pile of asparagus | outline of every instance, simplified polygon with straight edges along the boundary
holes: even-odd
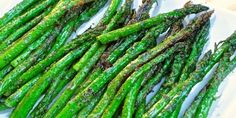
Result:
[[[206,74],[216,65],[218,66],[211,80],[199,94],[184,115],[184,117],[206,117],[213,101],[219,85],[224,79],[236,66],[236,60],[234,56],[236,48],[236,33],[232,34],[229,38],[216,45],[215,50],[207,52],[200,60],[199,58],[208,39],[210,20],[213,11],[208,11],[208,7],[198,4],[186,3],[184,7],[167,13],[159,14],[154,17],[150,17],[149,12],[156,0],[143,0],[141,5],[137,11],[132,8],[133,0],[126,0],[121,6],[122,0],[24,0],[8,12],[0,19],[0,96],[1,100],[0,107],[1,111],[12,108],[13,110],[10,117],[15,118],[35,117],[58,118],[76,117],[80,118],[89,117],[101,117],[105,118],[118,117],[128,118],[135,117],[139,118],[154,117],[172,117],[177,118],[181,109],[182,104],[194,86],[203,79]],[[103,17],[94,28],[90,28],[72,40],[68,40],[75,30],[84,23],[90,20],[97,12],[104,7],[107,2],[109,5]],[[185,26],[183,23],[185,17],[192,14],[196,14],[195,18]],[[157,84],[160,86],[158,91],[152,91]],[[155,94],[149,99],[146,98],[150,93]],[[165,35],[160,41],[160,35]]]

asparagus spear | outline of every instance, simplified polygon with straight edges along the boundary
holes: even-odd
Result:
[[[53,52],[57,50],[62,46],[72,33],[74,29],[75,29],[80,26],[85,22],[87,21],[93,16],[104,6],[107,1],[108,0],[99,0],[97,1],[96,1],[82,12],[80,15],[77,15],[66,24],[62,30],[62,31],[59,35],[54,46],[52,48],[50,52]]]
[[[9,109],[9,107],[7,107],[4,103],[0,103],[0,111],[3,111]]]
[[[183,44],[181,43],[175,47],[173,47],[169,49],[165,52],[156,57],[149,62],[145,64],[127,78],[127,80],[122,85],[109,105],[104,112],[102,117],[106,118],[111,117],[112,117],[120,104],[122,100],[123,100],[127,93],[130,89],[131,85],[138,81],[138,82],[142,82],[142,80],[140,81],[138,80],[143,79],[139,77],[141,76],[149,71],[153,66],[158,64],[162,62],[176,51],[176,49],[182,48]]]
[[[4,27],[0,32],[0,41],[6,40],[4,39],[7,38],[13,31],[14,33],[14,30],[22,26],[27,22],[36,16],[38,16],[40,14],[46,9],[50,6],[51,6],[56,3],[57,3],[58,0],[47,0],[45,1],[44,1],[40,4],[38,5],[34,8],[27,12],[22,15],[23,16],[18,17],[4,26]]]
[[[204,96],[206,92],[206,88],[203,88],[200,92],[198,96],[194,99],[193,104],[192,102],[189,108],[188,108],[186,112],[185,112],[183,117],[186,118],[193,118],[195,113],[196,113],[197,108],[199,104]]]
[[[13,82],[18,79],[19,76],[23,73],[35,63],[36,63],[41,60],[41,59],[45,57],[46,53],[51,47],[56,35],[59,33],[59,31],[60,27],[58,30],[56,28],[55,31],[49,31],[45,37],[42,38],[47,38],[49,39],[45,40],[44,44],[43,44],[36,50],[33,53],[28,59],[23,62],[13,70],[7,75],[6,76],[2,81],[1,85],[0,86],[0,95],[1,95],[8,90],[9,87],[12,86]],[[51,34],[53,35],[51,37],[47,37]]]
[[[43,117],[45,112],[48,112],[46,111],[50,108],[49,106],[53,100],[65,86],[74,76],[76,73],[76,71],[72,69],[71,68],[68,72],[67,69],[68,68],[65,68],[62,73],[61,72],[58,76],[50,86],[45,94],[45,95],[38,105],[37,105],[31,113],[31,117]]]
[[[192,51],[187,61],[186,65],[183,70],[182,73],[181,77],[180,78],[180,82],[186,80],[191,72],[194,70],[195,70],[196,66],[195,68],[197,60],[200,55],[205,43],[206,43],[207,39],[207,37],[209,30],[210,22],[207,22],[199,32],[197,36],[196,37],[196,41],[194,43]],[[179,112],[180,112],[182,104],[178,104],[177,108],[171,113],[171,117],[178,117]]]
[[[51,31],[50,31],[48,32],[47,32],[39,39],[37,41],[33,43],[22,52],[22,54],[21,54],[15,59],[11,62],[11,65],[14,67],[16,67],[26,60],[28,57],[29,59],[30,54],[35,50],[37,50],[38,47],[43,43],[44,43],[47,38],[51,35]]]
[[[173,103],[177,101],[177,102],[180,101],[185,98],[193,86],[203,78],[210,70],[220,59],[227,49],[231,47],[231,45],[235,45],[235,39],[236,41],[235,35],[233,35],[225,41],[220,47],[216,49],[216,52],[215,52],[211,55],[209,60],[205,63],[207,64],[200,64],[203,65],[201,68],[199,68],[192,73],[188,79],[183,82],[180,83],[166,95],[168,99],[162,99],[155,104],[147,113],[145,113],[144,117],[153,117],[155,116],[162,111],[164,107],[171,109],[174,108]],[[172,100],[170,107],[166,106],[171,100]],[[175,99],[172,99],[173,97]],[[183,90],[185,91],[182,91]]]
[[[113,66],[113,67],[108,69],[102,74],[93,82],[82,92],[78,94],[75,98],[70,101],[62,111],[61,114],[62,115],[67,111],[69,110],[70,111],[76,112],[82,108],[86,102],[88,102],[92,97],[94,92],[95,93],[96,93],[108,82],[121,70],[123,66],[128,65],[126,64],[130,62],[130,59],[124,58],[122,59],[124,60],[119,59]],[[184,30],[178,34],[170,38],[169,38],[163,42],[155,48],[151,50],[150,50],[146,53],[145,53],[138,58],[126,67],[130,69],[124,69],[127,70],[123,72],[117,77],[119,78],[123,78],[125,74],[126,75],[134,70],[134,68],[141,65],[147,61],[151,59],[164,50],[175,43],[187,37],[192,34],[192,32],[200,28],[199,27],[198,25],[194,25],[194,27],[188,27]],[[196,24],[203,24],[205,19],[199,19]],[[136,48],[138,49],[142,49],[142,45],[140,48]],[[132,56],[135,55],[131,53]],[[134,58],[136,57],[132,57],[131,59]],[[78,101],[80,101],[79,103],[78,105]],[[159,27],[162,28],[164,27]],[[124,62],[125,60],[125,64]]]
[[[149,45],[151,45],[152,42],[155,42],[155,37],[159,37],[157,36],[166,29],[167,29],[168,25],[162,29],[158,26],[154,28],[143,38],[141,42],[139,42],[129,49],[126,51],[131,53],[128,53],[118,60],[119,61],[123,63],[121,64],[125,64],[128,63],[139,54],[147,49]],[[91,116],[96,116],[100,114],[101,115],[105,109],[108,104],[109,104],[111,99],[112,99],[115,94],[116,91],[122,83],[123,80],[127,78],[124,77],[124,79],[118,78],[111,81],[111,83],[109,83],[108,88],[103,96],[103,97],[99,102],[99,103],[91,114]],[[113,67],[109,68],[108,70],[112,68],[118,68],[120,69],[115,71],[117,71],[116,73],[121,70],[126,65],[120,65],[116,62],[117,63],[114,63]],[[142,50],[137,50],[137,51],[134,49],[139,49],[137,48],[141,45],[142,46],[146,46],[143,48],[140,49]],[[105,74],[107,71],[106,69]],[[114,74],[116,74],[115,73],[111,73]],[[129,60],[127,59],[130,58]],[[110,76],[109,74],[108,76]],[[97,81],[96,79],[95,81]],[[162,31],[159,31],[160,30]]]
[[[0,71],[0,80],[1,80],[12,70],[13,70],[14,67],[10,66],[12,65],[8,65],[6,66],[2,69]]]
[[[104,27],[97,27],[97,28],[89,30],[89,31],[83,34],[77,38],[75,39],[63,46],[57,51],[50,54],[44,59],[34,66],[29,69],[15,82],[17,86],[19,86],[25,83],[31,79],[33,77],[39,73],[40,73],[45,70],[46,67],[50,66],[53,62],[57,61],[69,52],[85,42],[87,40],[88,42],[90,38],[93,37],[99,34],[100,30],[104,29]],[[86,17],[88,16],[83,16]]]
[[[139,22],[132,25],[130,25],[126,27],[118,29],[102,35],[98,36],[97,39],[98,40],[102,43],[105,44],[109,42],[111,42],[117,40],[121,38],[137,32],[151,27],[164,21],[168,19],[172,20],[173,19],[177,17],[175,16],[181,16],[187,13],[187,14],[198,11],[196,12],[207,10],[208,8],[201,5],[195,5],[187,7],[184,9],[178,9],[168,13],[161,14],[155,17]]]
[[[154,77],[149,80],[143,87],[140,91],[138,97],[137,96],[136,106],[138,106],[137,111],[135,115],[135,116],[140,118],[142,116],[146,109],[145,107],[146,105],[144,104],[146,104],[145,100],[146,102],[146,97],[148,94],[153,88],[163,77],[166,73],[167,72],[168,72],[167,70],[170,66],[171,62],[171,58],[170,60],[166,60],[163,66],[164,67],[160,69],[154,76]]]
[[[138,33],[140,34],[136,34],[128,37],[122,41],[122,43],[116,48],[115,49],[115,50],[111,52],[107,58],[107,61],[110,63],[114,63],[120,56],[121,58],[121,55],[125,53],[125,52],[130,46],[132,44],[139,39],[140,39],[141,36],[142,38],[144,33]],[[138,11],[128,23],[128,24],[132,24],[145,19],[148,18],[149,18],[149,13],[148,13],[151,8],[151,6],[154,1],[155,0],[148,0],[146,1],[139,7]]]
[[[15,107],[21,100],[24,96],[31,88],[39,79],[41,75],[40,73],[39,75],[34,78],[19,89],[5,100],[5,104],[9,107]]]
[[[153,76],[154,73],[157,69],[157,67],[155,67],[159,65],[155,65],[156,66],[152,67],[150,71],[146,73],[142,76],[140,78],[142,79],[138,79],[136,83],[133,86],[125,98],[121,117],[126,118],[130,118],[132,117],[135,110],[135,103],[137,99],[138,101],[137,97],[139,93],[141,88],[147,81],[149,79]]]
[[[0,56],[0,69],[1,69],[9,63],[24,50],[27,46],[33,42],[38,38],[44,33],[48,30],[45,29],[50,29],[53,25],[57,23],[57,19],[58,20],[65,14],[66,10],[70,10],[73,7],[79,7],[89,2],[94,1],[92,0],[72,0],[74,1],[66,0],[62,0],[64,1],[59,1],[59,2],[49,14],[35,27],[29,32],[19,39],[19,41],[12,46],[6,51],[2,54]]]
[[[86,66],[82,67],[79,71],[76,77],[70,82],[68,86],[59,98],[51,108],[46,115],[46,117],[52,117],[52,116],[57,114],[69,100],[75,92],[77,87],[83,82],[86,77],[88,73],[94,65],[98,60],[102,53],[100,52],[103,52],[104,48],[99,48],[99,45],[96,41],[96,43],[92,45],[91,47],[80,60],[83,60],[81,62],[86,63],[84,59],[85,59],[90,56],[93,56],[89,54],[92,54],[94,52],[96,53],[92,55],[94,56],[90,59],[89,63],[86,64]],[[111,22],[108,25],[105,31],[108,30],[107,28],[112,29],[114,22],[116,22],[118,19],[117,15],[115,15]],[[96,46],[96,44],[98,49],[94,51],[93,50]],[[69,116],[76,114],[73,112],[74,113],[70,113]],[[119,11],[118,14],[120,17]],[[75,68],[76,64],[75,66],[72,66]],[[112,4],[111,6],[113,6]],[[92,49],[92,52],[91,50]]]
[[[86,53],[73,67],[74,69],[78,71],[79,70],[85,66],[90,59],[99,48],[101,48],[101,52],[100,53],[104,51],[106,48],[106,46],[102,46],[99,42],[95,42],[92,46]],[[117,13],[112,20],[106,27],[107,28],[103,31],[104,32],[102,33],[107,32],[111,30],[117,26],[116,22],[120,20],[122,21],[126,20],[123,18],[123,19],[121,18],[126,16],[129,12],[130,4],[131,4],[130,0],[128,0],[125,5],[121,8],[121,10],[117,12]],[[113,6],[115,5],[110,5]]]
[[[236,58],[234,57],[231,62],[230,59],[230,58],[235,51],[235,48],[232,53],[225,53],[220,62],[218,67],[210,81],[209,85],[205,94],[200,103],[201,104],[198,104],[197,110],[194,116],[195,117],[197,118],[202,117],[207,117],[208,113],[210,109],[211,105],[215,99],[215,95],[217,92],[218,88],[220,84],[224,79],[236,66]],[[234,45],[235,47],[235,44]]]
[[[103,90],[99,92],[98,92],[96,96],[97,97],[94,97],[88,105],[81,110],[78,114],[78,118],[87,118],[89,114],[93,109],[98,102],[101,98],[103,94],[104,90]]]
[[[21,102],[18,104],[16,108],[11,115],[11,117],[22,116],[22,117],[26,117],[28,113],[31,109],[35,103],[39,98],[45,90],[49,85],[50,82],[53,81],[54,76],[56,76],[62,69],[70,64],[76,59],[78,58],[88,49],[92,42],[87,42],[85,43],[77,49],[72,51],[65,56],[57,62],[54,64],[52,66],[49,70],[40,77],[38,81],[27,93],[23,98]],[[28,105],[25,105],[26,104]]]
[[[6,13],[4,15],[1,19],[0,17],[0,28],[1,28],[9,22],[15,18],[19,16],[28,9],[28,8],[36,3],[37,3],[38,0],[23,0],[23,1],[19,3],[9,11]]]
[[[0,44],[0,51],[1,53],[9,47],[10,47],[11,44],[16,40],[22,36],[28,31],[36,25],[42,20],[43,16],[44,15],[41,15],[37,17],[32,20],[24,26],[20,28],[13,33],[7,38],[2,42]]]

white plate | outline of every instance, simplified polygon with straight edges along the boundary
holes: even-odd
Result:
[[[236,93],[235,95],[236,88],[235,83],[236,85],[236,69],[234,69],[234,71],[230,73],[227,77],[223,82],[217,95],[217,96],[221,96],[218,98],[216,102],[214,102],[209,115],[210,118],[233,118],[235,113],[234,112],[236,108]],[[236,13],[223,9],[219,7],[215,7],[218,5],[214,5],[207,4],[209,6],[215,10],[215,12],[211,19],[211,24],[210,39],[206,46],[205,45],[204,53],[208,51],[209,49],[213,49],[214,48],[214,44],[220,41],[225,39],[233,33],[236,28]],[[188,1],[189,0],[159,0],[159,7],[152,10],[151,15],[156,15],[157,12],[160,13],[171,11],[171,10],[183,7],[184,3]],[[208,81],[209,77],[205,77],[204,81],[195,86],[192,91],[188,97],[185,101],[182,107],[181,114],[183,113],[183,112],[192,100],[193,98],[203,85]],[[14,6],[22,0],[8,0],[7,2],[4,0],[0,0],[0,17]],[[102,16],[103,13],[105,12],[106,8],[103,9],[99,11],[101,12],[92,18],[88,23],[84,24],[77,30],[77,34],[80,34],[88,28],[89,28],[92,23],[98,24],[97,23]],[[9,116],[10,110],[2,112],[0,112],[0,118],[6,118]],[[134,7],[136,7],[141,4],[141,0],[135,0]],[[195,0],[195,2],[201,1],[203,0]],[[202,4],[206,4],[205,2],[202,2]],[[75,35],[71,37],[75,37]],[[207,75],[211,75],[211,73]]]

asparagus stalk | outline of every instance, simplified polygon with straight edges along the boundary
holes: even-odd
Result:
[[[162,68],[155,74],[153,78],[152,78],[147,82],[148,83],[144,85],[142,89],[141,89],[137,98],[136,105],[138,106],[136,115],[134,116],[139,117],[141,117],[143,113],[144,113],[146,109],[145,107],[146,105],[144,104],[146,104],[145,100],[146,102],[146,97],[148,94],[153,88],[156,84],[160,82],[160,81],[166,73],[167,71],[168,73],[167,69],[170,67],[171,61],[172,60],[166,60],[163,66],[163,68]]]
[[[45,95],[38,105],[37,105],[31,113],[31,117],[43,117],[45,112],[48,112],[46,111],[50,108],[49,106],[51,103],[59,93],[65,86],[74,76],[76,73],[76,71],[72,69],[71,68],[68,72],[67,69],[67,68],[63,70],[63,72],[58,75],[57,79],[55,79],[53,83],[50,86],[45,94]]]
[[[101,98],[103,94],[104,90],[100,91],[99,93],[97,93],[96,97],[94,97],[88,105],[81,110],[78,114],[78,118],[87,118],[89,114],[93,109],[98,102]]]
[[[161,14],[155,17],[139,22],[128,26],[123,28],[118,29],[102,35],[98,36],[97,39],[98,40],[102,43],[105,44],[109,42],[111,42],[119,39],[123,37],[125,37],[129,35],[145,29],[149,28],[153,26],[161,23],[162,22],[167,20],[167,19],[171,20],[175,18],[177,17],[175,16],[182,16],[182,18],[186,14],[192,13],[198,11],[196,12],[207,10],[208,8],[201,5],[193,5],[188,7],[187,7],[183,9],[178,9],[168,13]]]
[[[70,64],[75,60],[78,58],[88,49],[92,42],[87,42],[85,43],[77,49],[74,50],[69,53],[53,65],[47,72],[43,74],[35,85],[31,88],[23,98],[11,115],[11,117],[19,116],[26,117],[28,113],[32,108],[33,106],[49,85],[51,81],[53,81],[54,76],[55,76],[64,68]],[[25,105],[26,103],[27,105],[27,106]]]
[[[167,94],[167,98],[169,99],[162,99],[155,104],[147,113],[145,113],[144,117],[153,117],[155,116],[162,111],[165,107],[171,109],[175,108],[174,103],[180,101],[185,98],[193,86],[203,78],[210,70],[220,59],[227,49],[231,47],[233,45],[235,45],[235,39],[236,41],[235,34],[229,38],[218,48],[216,50],[210,57],[210,59],[205,63],[207,64],[200,64],[203,65],[201,68],[199,68],[192,73],[188,79],[183,82],[182,82],[179,84]],[[170,107],[166,106],[170,101],[172,101]],[[182,91],[183,90],[185,91]]]
[[[154,28],[143,38],[141,42],[139,42],[129,49],[126,51],[131,53],[128,53],[118,60],[119,61],[123,64],[127,64],[140,53],[145,51],[151,43],[155,41],[155,37],[158,37],[159,34],[161,34],[161,32],[164,32],[165,29],[167,29],[168,25],[162,29],[158,26]],[[123,79],[119,78],[112,80],[110,84],[109,84],[107,89],[103,97],[99,102],[99,103],[91,114],[91,116],[94,116],[101,115],[105,109],[107,105],[108,105],[115,94],[117,90],[120,86],[121,85],[123,80],[126,79],[125,76]],[[125,65],[121,65],[116,62],[117,63],[114,63],[113,67],[109,68],[108,70],[112,68],[118,68],[120,69],[115,71],[117,71],[116,73],[112,73],[110,74],[114,74],[118,73],[121,69],[125,67]],[[140,46],[146,46],[143,48],[140,49],[142,50],[138,50],[139,45]],[[106,72],[108,73],[106,69],[105,74]],[[136,48],[137,50],[137,51],[135,50]],[[130,58],[129,60],[127,59]],[[109,76],[111,75],[106,75]],[[161,31],[159,31],[160,29]],[[94,82],[93,84],[95,84]],[[97,82],[97,79],[96,80]]]
[[[92,0],[72,0],[74,1],[66,0],[62,0],[64,1],[59,1],[59,2],[49,14],[35,27],[29,32],[19,39],[19,41],[12,46],[6,51],[2,54],[0,56],[0,69],[1,69],[9,63],[24,50],[27,46],[33,42],[38,38],[44,33],[48,30],[45,29],[50,29],[53,25],[57,23],[57,19],[58,20],[65,14],[66,10],[70,10],[73,7],[79,7],[89,2],[94,1]],[[42,30],[43,29],[45,30]]]
[[[193,104],[192,102],[190,106],[187,110],[187,112],[186,110],[183,117],[186,118],[193,118],[195,113],[196,113],[197,108],[199,104],[204,96],[206,92],[206,88],[203,88],[200,92],[198,96],[194,99]]]
[[[12,70],[13,70],[14,67],[10,66],[12,65],[8,65],[6,66],[2,69],[0,71],[0,80],[1,80]]]
[[[75,29],[80,26],[85,22],[87,21],[93,16],[106,4],[107,0],[98,0],[98,1],[93,2],[91,6],[87,8],[79,15],[77,15],[73,18],[66,24],[62,30],[62,31],[59,35],[54,46],[52,48],[50,52],[53,52],[59,49],[71,35],[74,29]]]
[[[7,75],[4,78],[0,86],[0,95],[1,95],[8,90],[8,88],[12,86],[13,82],[17,80],[19,76],[23,73],[34,64],[38,62],[46,56],[46,52],[50,49],[55,38],[59,32],[60,30],[60,28],[56,28],[55,31],[49,31],[45,37],[42,38],[49,38],[36,50],[35,50],[29,58],[25,60],[18,66]],[[47,37],[51,34],[53,35],[51,37]]]
[[[115,50],[111,52],[107,59],[107,60],[109,63],[113,63],[120,57],[121,57],[122,53],[123,55],[124,53],[130,46],[132,44],[139,39],[140,39],[141,36],[142,38],[144,33],[138,33],[140,34],[136,34],[128,37],[122,41],[122,43],[116,48],[115,49]],[[138,11],[128,23],[128,24],[132,24],[144,19],[149,18],[149,13],[148,13],[151,8],[151,6],[154,1],[155,0],[148,0],[146,1],[139,7]]]
[[[100,53],[104,51],[106,48],[106,46],[102,46],[99,42],[95,42],[92,46],[86,53],[73,67],[74,69],[78,71],[79,70],[85,66],[89,61],[97,50],[99,50],[99,48],[101,48],[101,52]],[[111,21],[106,27],[107,28],[103,31],[104,32],[102,33],[107,32],[111,30],[117,26],[116,22],[121,20],[122,21],[126,20],[123,18],[122,20],[122,16],[124,16],[128,14],[129,12],[129,10],[131,2],[132,1],[128,0],[125,5],[121,8],[121,10],[117,12],[117,13]],[[115,6],[113,5],[111,4],[111,6]]]
[[[230,58],[235,51],[234,49],[232,53],[225,53],[220,62],[218,67],[210,81],[209,86],[208,85],[207,90],[199,105],[197,108],[197,110],[194,116],[197,118],[202,117],[207,117],[208,113],[210,109],[211,105],[215,99],[215,95],[217,92],[218,88],[220,84],[224,79],[236,66],[236,58],[234,57],[231,62],[230,59]]]
[[[121,117],[125,118],[129,117],[130,118],[133,116],[135,109],[135,104],[136,106],[135,102],[138,100],[137,97],[139,93],[141,88],[146,82],[146,81],[152,77],[154,73],[155,70],[156,72],[157,66],[156,68],[157,64],[156,66],[152,68],[149,72],[145,73],[142,77],[141,75],[141,79],[138,79],[137,81],[131,89],[125,98],[124,104],[123,106],[122,113]]]
[[[32,20],[24,26],[23,26],[17,30],[15,30],[17,31],[13,33],[7,38],[2,42],[0,44],[0,51],[1,53],[9,47],[10,47],[11,44],[22,36],[28,31],[31,29],[41,21],[43,17],[43,15],[41,15]]]
[[[173,108],[168,104],[171,104],[167,101],[171,101],[171,97],[170,99],[168,95],[171,90],[171,88],[165,88],[167,89],[162,89],[159,91],[158,92],[154,97],[155,98],[151,100],[148,104],[147,110],[150,110],[151,108],[152,107],[161,100],[164,99],[169,99],[164,101],[168,102],[165,104],[167,104],[165,108],[167,108],[164,110],[168,111],[170,111],[168,110]],[[212,54],[211,51],[208,51],[204,56],[204,58],[199,62],[199,66],[200,68],[207,64],[207,63],[210,59],[210,55]],[[163,110],[162,110],[164,113],[160,112],[161,115],[162,113],[163,117],[165,117],[163,116],[168,114],[164,114],[167,113]],[[159,113],[158,116],[160,116]],[[164,116],[166,117],[168,116]],[[168,108],[170,109],[167,109]]]
[[[126,95],[129,91],[131,86],[136,82],[142,82],[142,80],[140,81],[138,80],[143,79],[139,77],[141,76],[149,71],[150,71],[153,66],[158,64],[162,62],[167,58],[174,53],[176,49],[181,48],[182,48],[183,44],[181,42],[181,44],[176,46],[169,49],[165,52],[156,57],[149,62],[145,64],[136,71],[131,75],[129,76],[125,82],[126,83],[123,83],[119,90],[116,94],[115,96],[109,105],[104,112],[102,117],[106,118],[111,117],[112,117],[122,101]]]
[[[4,26],[4,27],[0,32],[0,41],[2,41],[6,39],[11,33],[15,31],[15,29],[16,29],[22,26],[27,22],[36,16],[38,16],[40,14],[46,9],[50,6],[51,6],[56,3],[57,3],[58,0],[45,0],[47,1],[42,1],[42,3],[37,6],[29,11],[23,14],[22,16],[18,17]]]
[[[88,73],[94,65],[98,60],[102,53],[100,52],[103,52],[104,48],[99,48],[99,45],[96,41],[95,45],[94,43],[91,48],[85,54],[80,60],[83,62],[86,62],[82,60],[84,59],[87,58],[88,55],[92,54],[93,50],[96,46],[96,44],[98,49],[94,51],[95,53],[91,59],[90,60],[88,64],[80,69],[76,77],[71,81],[69,85],[59,98],[52,107],[46,115],[46,117],[50,117],[54,114],[55,114],[60,111],[63,107],[69,100],[75,92],[76,88],[83,82],[86,77]],[[117,15],[116,15],[108,25],[105,30],[106,32],[107,28],[112,29],[114,22],[118,20]],[[69,114],[71,115],[70,116],[75,114],[74,112]],[[119,13],[116,14],[120,15]],[[76,64],[74,67],[75,68]]]
[[[197,60],[200,55],[205,43],[206,43],[207,39],[207,37],[209,30],[210,22],[207,22],[199,32],[197,36],[196,37],[196,41],[194,43],[192,51],[187,61],[186,65],[183,70],[182,73],[181,77],[180,78],[180,82],[186,80],[190,73],[194,70],[195,70],[196,66],[195,68]],[[171,113],[171,117],[178,117],[179,113],[181,109],[182,104],[179,104],[175,110]]]
[[[0,111],[3,111],[9,109],[9,107],[7,107],[4,103],[0,103]]]
[[[43,43],[44,43],[47,38],[51,35],[51,31],[46,32],[40,39],[39,39],[35,42],[33,43],[22,52],[22,54],[21,54],[15,59],[11,62],[11,65],[14,67],[16,67],[26,60],[28,57],[29,59],[30,54],[35,50],[37,50],[38,47]]]
[[[203,27],[202,29],[196,37],[196,40],[193,45],[192,50],[188,58],[185,66],[180,77],[180,80],[178,81],[183,81],[187,79],[189,76],[189,74],[195,70],[197,61],[199,57],[200,56],[204,46],[206,43],[208,39],[209,28],[210,26],[210,22],[208,21]]]
[[[6,13],[4,15],[1,19],[0,17],[0,28],[1,28],[9,22],[13,20],[15,18],[19,16],[23,13],[31,6],[38,2],[38,0],[23,0],[23,1],[19,3],[9,11]]]
[[[34,78],[19,89],[5,100],[5,102],[6,106],[11,107],[9,108],[14,107],[21,101],[21,100],[24,96],[31,88],[39,79],[41,75],[40,73],[39,75]]]
[[[113,67],[108,69],[102,74],[93,82],[82,92],[78,94],[75,98],[70,101],[62,111],[61,114],[63,116],[65,112],[69,110],[70,111],[76,112],[82,108],[92,97],[94,93],[96,93],[118,73],[122,68],[122,67],[128,65],[126,64],[130,62],[130,59],[124,58],[122,59],[124,60],[119,59],[113,66]],[[126,75],[130,75],[128,73],[132,72],[134,69],[136,67],[141,65],[154,57],[170,46],[179,41],[191,35],[195,30],[199,29],[199,27],[198,25],[194,25],[194,27],[188,27],[178,34],[170,38],[169,38],[156,47],[146,53],[145,53],[138,58],[127,66],[127,68],[117,77],[119,78],[123,78],[125,74]],[[205,21],[205,19],[201,19],[197,20],[196,24],[203,24]],[[142,46],[139,48],[137,49],[142,49]],[[132,57],[131,59],[134,58],[136,57]],[[78,105],[78,101],[80,101],[79,103]],[[119,64],[119,66],[116,65]],[[159,27],[162,28],[164,27]]]

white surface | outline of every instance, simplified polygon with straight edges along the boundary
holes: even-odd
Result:
[[[211,19],[211,24],[210,39],[204,51],[205,52],[210,49],[214,49],[214,43],[225,39],[230,35],[232,34],[235,29],[236,31],[236,13],[229,11],[217,6],[223,5],[224,6],[230,6],[231,3],[234,4],[236,3],[234,0],[228,0],[228,2],[224,1],[228,4],[226,5],[222,3],[224,2],[217,2],[215,1],[211,3],[213,4],[208,4],[208,6],[215,6],[211,8],[214,8],[215,12]],[[236,69],[234,69],[234,70],[225,80],[222,84],[220,88],[220,93],[216,94],[220,96],[214,104],[211,111],[209,115],[212,118],[233,118],[235,113],[234,112],[236,108],[236,94],[234,94],[236,90]],[[160,0],[159,6],[161,6],[157,8],[155,4],[153,10],[152,8],[151,16],[156,15],[156,13],[163,13],[177,8],[181,8],[187,0]],[[0,17],[6,12],[9,10],[19,2],[22,0],[0,0]],[[103,13],[105,12],[106,8],[103,9],[99,11],[101,12],[88,22],[89,23],[83,25],[77,30],[77,34],[79,34],[86,30],[88,28],[89,28],[92,23],[97,23],[102,16]],[[199,89],[200,88],[206,83],[208,78],[206,76],[206,79],[201,83],[194,87],[194,88],[190,94],[191,95],[187,98],[182,107],[182,112],[184,111],[186,107],[195,95]],[[9,115],[9,111],[5,111],[0,113],[0,118],[4,118],[8,116]],[[134,8],[141,4],[141,0],[135,0]],[[194,0],[198,2],[200,2],[199,1],[204,4],[207,3],[204,1],[208,2],[212,0]]]

